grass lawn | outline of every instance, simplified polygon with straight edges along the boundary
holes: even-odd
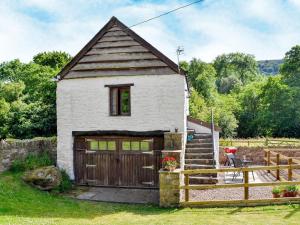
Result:
[[[0,176],[0,224],[100,224],[166,224],[229,224],[233,225],[238,224],[285,224],[300,224],[300,205],[270,206],[266,207],[232,208],[182,209],[162,209],[156,206],[144,205],[115,204],[111,203],[89,202],[79,201],[64,197],[39,191],[32,188],[20,181],[20,174],[5,173]]]

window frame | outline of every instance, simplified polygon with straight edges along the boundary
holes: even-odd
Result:
[[[112,116],[131,116],[131,86],[134,86],[134,84],[120,84],[116,85],[106,85],[104,86],[109,88],[109,115]],[[123,91],[128,91],[129,93],[128,106],[129,108],[128,113],[124,113],[121,111],[122,107],[121,94]],[[116,90],[117,90],[117,99],[115,100],[117,103],[116,109],[117,113],[115,114],[112,112],[114,111],[113,108],[114,106],[113,101],[113,91]]]

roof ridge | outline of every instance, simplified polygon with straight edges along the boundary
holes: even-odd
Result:
[[[178,65],[145,40],[128,27],[119,20],[114,16],[111,17],[111,18],[96,34],[75,56],[58,74],[57,76],[58,80],[60,80],[64,78],[68,73],[89,50],[103,37],[106,32],[114,26],[116,25],[121,28],[122,31],[124,32],[136,41],[143,47],[147,49],[154,55],[159,59],[165,63],[168,67],[176,73],[180,73],[178,67]]]

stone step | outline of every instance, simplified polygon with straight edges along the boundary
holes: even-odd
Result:
[[[185,159],[185,164],[196,164],[209,165],[213,165],[214,160],[212,159]]]
[[[187,141],[187,144],[198,144],[204,146],[210,146],[208,147],[212,146],[212,140],[208,139],[194,139],[190,141]]]
[[[213,149],[209,148],[186,148],[186,153],[212,153],[213,151]]]
[[[185,170],[200,169],[211,169],[216,168],[212,165],[208,165],[196,164],[185,164],[184,168]]]
[[[218,180],[216,177],[212,177],[196,176],[190,176],[189,179],[189,184],[193,185],[194,183],[194,185],[203,184],[215,184],[219,181]]]
[[[193,137],[194,135],[194,138],[202,138],[203,139],[208,138],[212,138],[212,134],[208,133],[194,133]]]
[[[185,155],[185,159],[213,159],[213,153],[186,153]]]
[[[212,144],[210,143],[189,143],[189,141],[186,145],[186,148],[206,148],[204,147],[208,148],[212,148]]]
[[[187,129],[187,134],[194,134],[195,132],[195,130],[193,129]]]

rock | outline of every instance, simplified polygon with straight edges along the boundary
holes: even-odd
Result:
[[[62,178],[59,169],[54,166],[46,166],[48,167],[43,167],[30,171],[26,172],[23,177],[23,180],[28,183],[41,190],[51,190],[60,185]]]

